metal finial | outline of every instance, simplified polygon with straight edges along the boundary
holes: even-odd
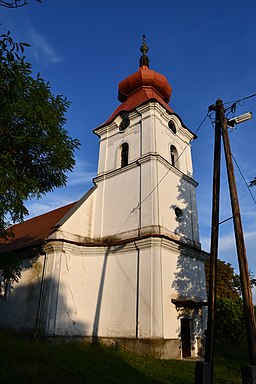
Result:
[[[140,48],[141,53],[142,51],[142,56],[140,58],[140,68],[141,66],[145,66],[149,67],[149,60],[146,54],[149,50],[148,46],[146,44],[146,40],[145,40],[146,38],[144,34],[142,37],[142,46]]]

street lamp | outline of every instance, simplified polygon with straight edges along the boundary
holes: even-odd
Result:
[[[247,113],[240,115],[231,119],[227,119],[227,123],[228,127],[234,127],[234,125],[244,122],[250,119],[252,119],[252,112],[247,112]]]

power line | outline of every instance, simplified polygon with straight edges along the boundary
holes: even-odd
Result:
[[[172,168],[169,168],[165,174],[159,181],[156,185],[151,191],[133,210],[134,211],[135,209],[139,209],[142,204],[143,203],[147,200],[158,187],[160,184],[166,177]],[[173,165],[175,166],[175,165],[183,154],[189,145],[191,141],[192,140],[190,140],[183,149],[179,156],[176,158]],[[199,131],[207,117],[208,117],[208,111],[206,115],[195,132],[196,133]]]
[[[232,153],[232,157],[234,161],[241,176],[245,184],[248,191],[251,196],[251,197],[255,204],[256,206],[256,200],[253,195],[244,176],[241,170],[241,169],[238,164],[233,154]]]
[[[240,99],[234,100],[236,101],[227,102],[223,103],[223,105],[232,104],[232,105],[234,104],[241,103],[239,102],[244,101],[251,98],[256,97],[256,93],[253,94],[245,97],[244,97]]]
[[[172,168],[171,166],[164,175],[158,182],[156,185],[150,192],[142,201],[138,203],[136,207],[133,208],[127,216],[124,222],[120,228],[118,232],[122,229],[128,220],[132,213],[133,213],[140,208],[143,203],[147,200],[158,187],[166,177],[171,170]],[[209,111],[208,110],[205,116],[201,122],[198,127],[195,131],[195,134],[198,133],[202,126],[205,121],[209,115]],[[192,140],[190,140],[183,149],[179,156],[176,158],[173,165],[175,165],[180,158],[183,154],[189,145],[191,141]]]
[[[137,206],[133,208],[127,216],[119,231],[118,232],[122,229],[130,217],[132,213],[133,213],[140,208],[143,203],[147,200],[158,187],[167,176],[171,170],[173,168],[169,168],[162,178],[160,179],[156,185],[144,199],[140,202],[139,202]],[[225,105],[232,104],[231,106],[226,109],[231,109],[231,113],[232,111],[234,113],[236,108],[236,104],[251,98],[256,97],[256,93],[250,95],[234,101],[228,102],[223,103],[223,107]],[[244,177],[238,164],[235,159],[232,154],[232,156],[237,167],[246,186],[256,206],[256,200],[253,195]],[[209,108],[205,116],[195,131],[195,135],[200,129],[207,118],[208,116],[211,120],[212,126],[213,124],[213,119],[211,118],[211,114],[212,110]],[[174,160],[174,166],[183,154],[190,143],[191,139],[186,145],[178,157]]]

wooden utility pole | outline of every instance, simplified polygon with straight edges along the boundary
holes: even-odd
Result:
[[[217,262],[218,251],[219,221],[219,204],[220,182],[221,138],[221,132],[223,139],[225,156],[228,179],[230,194],[237,251],[240,273],[244,311],[246,325],[248,349],[249,353],[250,365],[242,366],[242,384],[256,384],[256,327],[249,272],[242,226],[238,197],[228,131],[228,125],[222,100],[218,99],[215,105],[208,108],[216,111],[214,162],[212,209],[211,243],[210,258],[209,294],[208,303],[208,316],[206,340],[205,355],[205,360],[202,362],[197,362],[195,378],[195,384],[213,384],[214,342],[214,336],[216,303]]]
[[[195,384],[209,384],[213,383],[213,372],[214,350],[215,317],[216,309],[216,295],[217,273],[218,246],[219,230],[219,212],[220,190],[220,175],[221,153],[221,132],[220,109],[222,105],[222,101],[218,98],[216,105],[209,107],[209,110],[213,110],[216,112],[215,125],[214,159],[213,172],[212,201],[212,210],[211,233],[210,260],[209,285],[208,306],[208,314],[206,338],[205,351],[205,362],[197,362],[195,380]]]
[[[234,228],[239,266],[244,310],[246,325],[249,357],[251,365],[256,366],[256,330],[254,310],[251,291],[249,270],[247,260],[245,245],[242,226],[239,204],[235,178],[228,131],[227,121],[224,109],[223,104],[220,107],[220,118],[222,129],[222,133],[225,155],[230,195],[233,217]],[[251,383],[253,381],[247,381]]]
[[[205,353],[205,361],[211,365],[211,377],[212,377],[214,353],[214,336],[215,324],[216,302],[217,267],[218,251],[219,225],[219,212],[220,190],[220,174],[221,152],[221,134],[220,111],[220,107],[222,102],[219,98],[213,108],[216,112],[215,125],[215,135],[214,158],[213,180],[212,195],[212,210],[211,233],[210,260],[209,292],[208,301],[208,316],[207,329]]]

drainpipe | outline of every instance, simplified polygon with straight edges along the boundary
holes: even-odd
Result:
[[[141,235],[142,219],[142,212],[141,208],[142,196],[142,174],[141,163],[142,162],[138,161],[139,169],[139,209],[138,228],[138,237],[139,239]],[[142,157],[142,115],[141,113],[137,111],[140,116],[140,123],[139,121],[140,127],[140,142],[139,155],[139,159],[143,158]]]
[[[137,268],[136,275],[137,273],[136,284],[136,339],[140,338],[139,337],[139,302],[140,280],[140,250],[138,246],[134,240],[134,244],[137,251]],[[142,196],[142,174],[141,163],[139,160],[137,163],[139,167],[139,203],[138,232],[138,238],[139,240],[141,236],[142,216],[141,206]],[[137,111],[140,116],[140,140],[139,157],[141,160],[142,154],[142,115],[141,113]]]
[[[140,275],[139,277],[140,271],[140,250],[136,243],[136,241],[134,241],[134,244],[137,251],[137,261],[136,280],[136,327],[135,331],[136,339],[140,338],[139,337],[139,297],[140,279]]]
[[[40,292],[39,299],[37,315],[36,322],[36,326],[35,330],[34,339],[35,339],[38,337],[40,324],[42,309],[43,296],[44,292],[45,280],[45,274],[48,257],[47,258],[47,254],[44,250],[44,259],[42,275],[41,280]]]

